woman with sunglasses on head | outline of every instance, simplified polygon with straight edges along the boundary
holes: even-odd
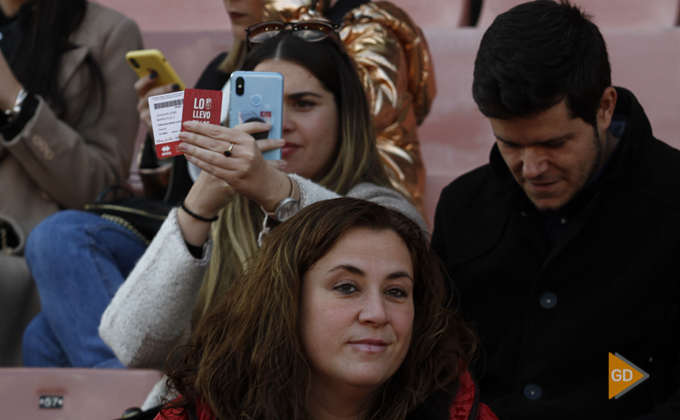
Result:
[[[222,53],[210,63],[197,83],[196,88],[223,89],[233,71],[240,69],[247,51],[246,28],[261,23],[276,25],[281,22],[305,21],[319,19],[326,20],[336,27],[349,55],[355,60],[368,101],[381,158],[393,187],[411,200],[422,215],[426,214],[423,205],[425,171],[420,152],[417,129],[427,115],[436,92],[435,80],[427,43],[420,29],[415,25],[404,11],[387,1],[374,3],[369,0],[224,0],[231,20],[234,39],[229,54]],[[185,159],[179,158],[173,161],[173,190],[165,195],[166,201],[175,203],[186,193],[198,171],[189,164],[189,175]],[[173,91],[178,87],[171,85],[150,89],[154,75],[137,81],[135,86],[140,96],[139,106],[140,116],[151,132],[147,97]],[[158,166],[153,149],[153,142],[147,141],[146,154],[142,155],[142,174],[151,172]]]
[[[314,202],[345,195],[369,200],[398,210],[426,228],[416,209],[401,195],[391,187],[379,159],[365,96],[353,63],[333,34],[311,43],[287,30],[254,47],[244,60],[244,70],[280,72],[284,77],[283,139],[254,140],[251,134],[269,130],[269,124],[251,122],[233,128],[189,122],[185,123],[180,146],[188,160],[203,170],[180,208],[172,211],[148,249],[118,291],[102,317],[100,335],[125,365],[137,367],[162,367],[171,349],[185,341],[193,322],[201,318],[216,296],[223,294],[240,275],[247,260],[258,251],[258,241],[281,221],[279,209],[291,201],[303,208]],[[283,146],[282,161],[265,161],[260,152]]]
[[[68,211],[58,213],[39,226],[28,241],[29,263],[47,304],[31,324],[24,336],[24,353],[31,366],[124,367],[97,332],[102,312],[148,246],[149,238],[92,213]],[[360,57],[358,68],[369,102],[374,128],[378,130],[378,149],[392,186],[418,205],[422,183],[422,166],[415,136],[415,119],[407,116],[425,112],[431,96],[421,83],[406,83],[410,74],[422,75],[433,89],[432,74],[427,72],[426,46],[419,37],[417,28],[412,29],[413,39],[400,35],[409,25],[398,25],[384,13],[369,22],[362,18],[341,30],[341,35],[351,40],[350,49]],[[281,18],[285,20],[318,16],[321,9],[342,16],[347,11],[337,8],[350,3],[340,0],[330,9],[326,3],[306,0],[230,0],[224,2],[233,25],[234,43],[229,54],[221,54],[210,63],[196,84],[196,88],[228,91],[227,82],[232,71],[242,67],[247,48],[245,28],[265,20]],[[155,196],[172,205],[179,205],[199,176],[200,168],[181,156],[173,157],[170,186]],[[150,89],[153,75],[135,83],[139,96],[138,108],[141,118],[151,131],[147,97],[172,91],[171,85]],[[158,171],[152,139],[148,138],[141,158],[142,166],[141,173]],[[256,248],[252,244],[238,244],[234,251],[242,260]],[[251,216],[248,212],[242,215],[247,221],[227,231],[253,230]],[[314,26],[326,34],[335,27],[327,22],[318,22]],[[412,86],[429,101],[410,100]],[[371,36],[357,37],[361,27],[373,32]],[[78,264],[57,264],[77,259]],[[362,10],[374,6],[369,3],[361,6]],[[51,238],[61,238],[56,244]],[[407,45],[408,57],[404,51]]]
[[[447,307],[445,282],[439,262],[421,228],[399,212],[368,202],[344,197],[312,204],[268,234],[259,253],[250,261],[244,273],[198,323],[186,345],[177,349],[182,361],[169,371],[176,398],[155,418],[159,420],[212,419],[288,420],[363,419],[386,420],[420,419],[492,420],[497,418],[475,395],[479,392],[467,368],[477,340],[458,314]]]

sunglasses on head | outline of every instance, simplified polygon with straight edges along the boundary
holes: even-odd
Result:
[[[321,41],[331,35],[337,33],[340,26],[328,22],[311,20],[309,21],[291,22],[287,23],[276,21],[271,21],[259,23],[246,28],[246,37],[248,51],[255,44],[261,43],[280,34],[285,31],[289,31],[295,36],[308,42],[316,42]]]

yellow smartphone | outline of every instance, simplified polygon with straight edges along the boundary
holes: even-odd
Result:
[[[181,90],[185,90],[185,86],[170,64],[159,50],[155,49],[147,49],[143,50],[134,50],[126,53],[126,60],[138,76],[140,78],[144,77],[153,71],[157,73],[158,77],[152,87],[161,86],[167,84],[178,84]]]

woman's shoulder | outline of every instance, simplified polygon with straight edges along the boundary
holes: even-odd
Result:
[[[113,28],[114,27],[121,24],[133,25],[137,28],[137,25],[134,20],[113,9],[107,7],[94,2],[87,2],[87,6],[85,16],[82,25],[93,24],[102,25],[101,29]]]
[[[72,42],[77,45],[101,45],[108,41],[109,37],[112,32],[117,31],[122,36],[141,41],[141,33],[135,21],[128,17],[117,11],[93,2],[87,2],[87,6],[85,15],[80,25],[72,35]]]

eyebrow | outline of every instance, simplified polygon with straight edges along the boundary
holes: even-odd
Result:
[[[573,137],[574,133],[570,132],[561,136],[550,138],[546,140],[535,143],[532,143],[532,145],[536,145],[554,143],[569,139]],[[526,146],[526,145],[510,141],[499,136],[494,134],[497,140],[505,144],[512,146]]]
[[[301,98],[309,95],[321,98],[322,96],[316,93],[307,91],[305,92],[300,92],[294,93],[287,95],[288,98],[293,99],[299,99]]]
[[[367,274],[364,271],[352,265],[346,264],[341,264],[330,269],[327,273],[331,273],[340,270],[344,270],[357,275],[364,276]],[[391,273],[387,277],[387,279],[393,279],[405,277],[409,279],[413,282],[414,281],[412,277],[408,272],[401,270]]]

